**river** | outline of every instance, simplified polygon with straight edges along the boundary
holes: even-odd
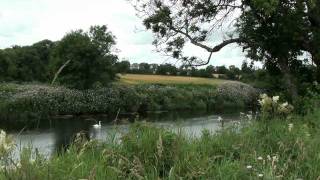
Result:
[[[13,131],[9,133],[14,139],[17,145],[16,150],[13,155],[17,157],[22,147],[31,147],[47,157],[68,147],[68,146],[72,141],[77,133],[82,132],[86,134],[89,139],[95,139],[105,141],[113,135],[120,137],[122,134],[127,132],[131,123],[127,120],[121,122],[117,124],[111,123],[109,118],[102,116],[98,117],[75,117],[66,119],[64,118],[56,119],[50,123],[43,124],[34,130],[22,131]],[[166,112],[152,113],[139,117],[140,121],[144,121],[148,122],[152,125],[169,129],[176,132],[181,131],[187,135],[195,137],[200,136],[202,131],[206,129],[212,132],[215,132],[224,126],[239,120],[239,111],[235,111],[226,113],[189,112],[188,112],[185,111],[181,112]],[[100,129],[93,128],[93,124],[95,124],[100,120],[102,125]],[[218,116],[223,119],[223,123],[219,120]]]

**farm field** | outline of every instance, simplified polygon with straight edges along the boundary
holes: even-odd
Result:
[[[226,80],[209,78],[192,77],[180,76],[159,75],[151,75],[131,74],[126,74],[124,75],[119,75],[120,79],[119,83],[124,84],[187,84],[208,85],[216,85],[220,84],[224,82],[230,82],[230,80]]]

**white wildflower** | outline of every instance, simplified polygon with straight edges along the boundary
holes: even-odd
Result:
[[[279,96],[273,96],[272,98],[273,102],[277,103],[279,100]]]
[[[263,160],[263,157],[260,156],[257,158],[259,161]]]
[[[246,169],[247,168],[248,169],[252,169],[252,166],[251,165],[247,165]]]
[[[270,162],[271,160],[271,156],[269,155],[267,155],[267,158]]]
[[[0,144],[3,144],[5,142],[6,138],[6,132],[2,130],[0,132]]]
[[[265,175],[262,174],[258,174],[258,177],[261,178]]]
[[[272,159],[274,162],[278,162],[278,157],[277,156],[273,156]]]
[[[289,123],[291,124],[288,124],[288,128],[289,132],[291,132],[293,128],[293,123]]]
[[[268,95],[264,93],[265,94],[261,94],[260,96],[263,100],[264,99],[268,97]]]

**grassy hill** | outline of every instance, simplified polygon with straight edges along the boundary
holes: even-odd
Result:
[[[188,77],[184,76],[179,76],[159,75],[151,75],[131,74],[127,74],[123,75],[119,75],[120,79],[119,83],[124,84],[187,84],[208,85],[217,85],[230,80],[215,79],[211,78]]]

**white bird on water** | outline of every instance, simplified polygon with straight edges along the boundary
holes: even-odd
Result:
[[[95,124],[94,123],[93,128],[98,129],[102,128],[101,127],[101,121],[99,121],[99,124]]]

